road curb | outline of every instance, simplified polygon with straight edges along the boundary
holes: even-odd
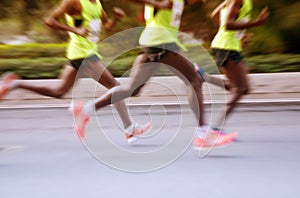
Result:
[[[241,100],[238,104],[243,107],[260,106],[286,106],[295,105],[300,106],[300,97],[299,99],[295,99],[291,100],[292,99],[280,100]],[[17,109],[48,109],[69,108],[70,103],[57,104],[53,103],[43,104],[34,103],[32,102],[31,104],[27,104],[7,105],[2,105],[0,106],[0,110]],[[151,106],[155,105],[172,106],[177,106],[181,105],[184,106],[188,106],[188,101],[184,101],[180,103],[178,102],[171,102],[173,101],[167,102],[164,101],[162,102],[157,101],[153,102],[149,101],[147,102],[126,103],[128,104],[126,105],[130,107]],[[225,103],[217,102],[204,102],[204,104],[207,108],[207,106],[224,104]]]
[[[296,72],[294,73],[283,73],[261,74],[249,74],[249,78],[251,86],[251,90],[250,94],[245,96],[240,102],[241,105],[262,105],[260,104],[284,105],[284,103],[293,104],[300,104],[300,73]],[[65,107],[69,104],[72,99],[87,101],[102,95],[107,91],[104,87],[100,86],[91,79],[80,79],[73,91],[68,93],[61,99],[54,99],[38,95],[31,92],[18,89],[8,94],[0,104],[0,108],[22,108],[25,106],[36,107],[48,107],[50,108]],[[177,105],[180,103],[187,103],[186,96],[187,92],[185,84],[175,76],[170,76],[166,77],[153,77],[146,85],[139,96],[130,98],[130,106],[157,104],[164,105]],[[203,89],[204,104],[212,104],[211,100],[227,101],[230,95],[220,88],[209,84],[204,84]],[[61,82],[55,78],[54,80],[29,80],[27,81],[48,86],[56,86]],[[128,83],[129,78],[117,78],[120,82],[125,84]],[[224,78],[222,75],[216,75],[217,77]]]

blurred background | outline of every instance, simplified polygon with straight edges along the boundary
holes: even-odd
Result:
[[[61,1],[59,0],[0,0],[0,74],[11,70],[26,79],[47,78],[57,78],[63,66],[67,61],[64,56],[65,47],[68,39],[66,32],[52,30],[44,25],[42,19],[48,13]],[[270,20],[265,26],[254,28],[249,31],[254,35],[250,43],[244,51],[245,60],[248,64],[251,73],[292,72],[300,71],[300,2],[299,0],[270,0],[266,1],[254,0],[254,8],[253,19],[257,16],[262,8],[268,4],[271,13]],[[188,7],[184,12],[182,22],[181,30],[201,42],[204,48],[209,50],[210,42],[219,28],[208,17],[209,13],[222,1],[218,0],[209,0],[206,4],[198,3]],[[128,0],[102,0],[103,8],[110,14],[113,6],[118,6],[125,10],[127,17],[123,20],[112,30],[108,32],[103,32],[103,39],[115,33],[129,28],[143,26],[143,7],[134,3],[128,4]],[[133,50],[118,58],[109,68],[115,76],[120,76],[130,68],[138,50]],[[211,73],[217,73],[211,63],[203,66]],[[201,56],[191,50],[190,55],[196,58],[196,62],[201,62]],[[114,48],[109,45],[101,46],[114,55]],[[161,70],[158,75],[170,75],[167,71]]]

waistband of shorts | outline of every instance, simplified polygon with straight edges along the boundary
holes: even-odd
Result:
[[[150,48],[163,49],[171,51],[176,51],[181,50],[180,46],[178,46],[178,44],[174,42],[170,43],[166,43],[152,46],[140,46],[143,48]]]

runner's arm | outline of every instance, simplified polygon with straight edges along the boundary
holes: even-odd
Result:
[[[84,36],[88,35],[87,34],[87,30],[83,28],[74,28],[60,22],[59,23],[59,19],[64,18],[65,14],[70,14],[72,10],[74,10],[75,1],[73,0],[63,0],[61,4],[51,13],[44,19],[45,24],[50,27],[54,29],[62,30],[72,32],[79,35]]]
[[[230,1],[228,9],[229,11],[228,17],[226,23],[226,29],[229,30],[241,30],[246,29],[260,25],[264,24],[268,20],[269,14],[268,7],[266,7],[262,10],[260,14],[257,18],[256,20],[250,21],[244,22],[246,21],[236,21],[237,18],[241,7],[243,3],[243,0],[234,0]]]
[[[137,3],[151,5],[159,9],[168,9],[172,8],[172,2],[169,0],[163,0],[159,1],[155,0],[129,0]]]
[[[113,8],[114,18],[115,19],[109,19],[109,17],[108,17],[106,12],[103,9],[102,12],[103,14],[101,20],[103,25],[106,30],[109,30],[116,25],[117,22],[121,20],[124,16],[126,16],[125,12],[122,9],[115,7]]]
[[[210,15],[210,17],[214,22],[219,23],[219,17],[221,9],[225,7],[226,3],[226,1],[224,1],[215,8]]]

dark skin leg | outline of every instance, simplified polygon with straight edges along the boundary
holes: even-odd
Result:
[[[20,88],[32,91],[39,94],[46,96],[57,98],[61,98],[64,94],[68,92],[73,85],[75,81],[77,72],[78,71],[71,66],[70,65],[66,65],[60,77],[61,81],[62,80],[59,86],[57,87],[52,87],[41,85],[40,85],[29,83],[25,81],[20,81],[20,82],[16,88]]]
[[[87,65],[88,71],[88,75],[96,81],[108,89],[110,89],[115,86],[119,84],[118,83],[107,68],[99,61],[91,62],[93,61],[87,61],[88,63],[88,67]]]
[[[77,71],[76,69],[69,65],[66,65],[60,77],[61,81],[60,85],[57,87],[51,87],[29,83],[24,81],[20,81],[20,82],[16,88],[21,88],[29,90],[37,93],[43,95],[56,98],[60,98],[66,93],[67,93],[74,84],[76,79]],[[106,68],[100,61],[95,62],[91,62],[89,61],[90,66],[89,67],[92,72],[88,75],[98,82],[104,86],[109,89],[117,85],[118,83],[111,74]],[[92,75],[92,73],[96,74],[97,75]]]
[[[136,58],[131,71],[130,75],[131,79],[129,83],[127,84],[123,84],[120,86],[115,87],[102,96],[96,100],[95,107],[97,109],[99,109],[103,107],[108,105],[113,104],[133,95],[138,93],[139,92],[141,87],[148,81],[151,76],[155,74],[156,71],[159,67],[156,65],[147,65],[153,63],[148,63],[148,58],[145,54],[141,54]]]
[[[238,101],[243,97],[241,96],[248,94],[249,92],[249,84],[247,76],[248,70],[247,72],[247,67],[243,61],[236,63],[231,60],[228,60],[225,66],[222,68],[224,73],[232,84],[232,88],[231,91],[233,94],[232,98],[229,101],[227,107],[226,116],[228,116],[233,110],[236,106]]]
[[[57,87],[51,87],[29,83],[21,80],[17,88],[21,88],[29,90],[39,94],[47,96],[56,98],[60,98],[70,90],[74,84],[76,79],[77,72],[78,71],[71,66],[67,65],[64,69],[60,77],[61,81],[60,85]],[[119,84],[114,78],[107,68],[99,61],[91,62],[93,61],[87,61],[86,67],[83,68],[83,72],[86,72],[88,76],[89,76],[104,86],[108,89],[110,89]],[[131,119],[130,119],[124,100],[115,104],[115,106],[122,120],[124,127],[125,128],[129,127],[131,123]]]
[[[204,108],[203,104],[202,87],[203,81],[199,74],[195,71],[194,65],[187,59],[185,57],[183,54],[173,53],[174,52],[169,52],[166,56],[162,58],[160,62],[161,62],[173,68],[172,70],[176,70],[175,74],[179,77],[186,80],[184,80],[188,87],[188,97],[190,105],[198,121],[198,126],[203,126],[204,124]]]
[[[203,109],[202,96],[202,89],[201,87],[203,82],[201,78],[195,70],[194,65],[181,55],[173,52],[169,52],[159,61],[173,68],[177,71],[179,71],[175,73],[181,78],[185,78],[190,85],[190,90],[189,101],[191,102],[190,106],[191,105],[200,126],[204,125]],[[131,75],[132,79],[129,85],[122,85],[118,87],[112,89],[104,95],[97,100],[95,105],[97,110],[98,109],[121,100],[132,95],[135,90],[148,81],[158,68],[155,64],[148,63],[146,55],[141,55],[137,57]]]
[[[205,82],[209,83],[222,88],[227,89],[225,90],[230,91],[231,87],[231,86],[229,82],[218,77],[213,76],[206,73],[204,73],[203,77]]]
[[[91,61],[87,61],[87,63],[88,63],[84,69],[86,69],[85,71],[88,75],[88,76],[92,78],[108,89],[110,89],[120,84],[119,83],[115,78],[114,78],[110,72],[104,65],[101,61],[97,61],[95,62]],[[127,107],[124,101],[120,101],[114,104],[114,105],[120,116],[123,123],[124,128],[128,128],[132,123],[132,122],[129,115]]]

